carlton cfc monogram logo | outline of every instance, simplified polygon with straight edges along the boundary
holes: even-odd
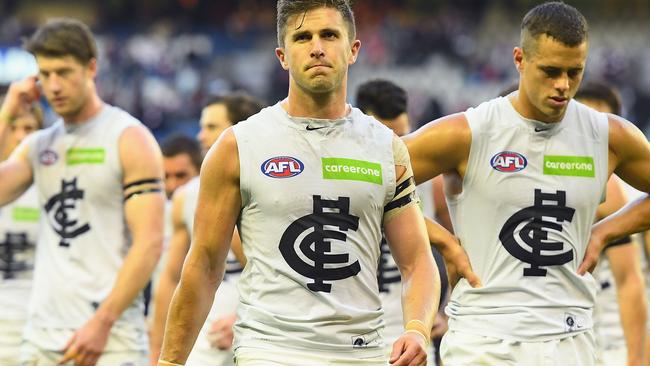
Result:
[[[358,261],[349,264],[349,254],[327,254],[332,251],[331,239],[343,242],[347,240],[346,231],[350,230],[357,231],[359,222],[359,217],[349,214],[349,208],[350,202],[349,197],[340,197],[336,200],[321,199],[317,194],[313,199],[313,213],[299,218],[288,226],[281,238],[279,249],[283,257],[290,267],[301,275],[312,279],[313,283],[308,283],[306,287],[315,292],[331,292],[332,285],[324,281],[331,281],[340,280],[357,275],[360,271],[360,265]],[[312,231],[304,236],[296,249],[295,243],[302,233],[308,230]],[[311,263],[305,262],[296,250],[298,249]],[[331,230],[330,227],[337,227],[338,231]],[[346,264],[347,265],[336,267],[332,266]]]
[[[80,224],[78,220],[71,218],[69,211],[75,209],[77,200],[82,200],[84,196],[84,191],[77,188],[77,179],[75,178],[70,181],[61,180],[61,192],[51,197],[46,204],[45,208],[51,218],[50,221],[54,230],[61,238],[59,245],[63,247],[69,247],[70,240],[90,230],[89,224]],[[50,216],[51,211],[56,207],[54,213]]]
[[[390,292],[389,284],[396,283],[401,282],[401,275],[398,268],[392,259],[392,257],[388,243],[383,234],[380,246],[380,255],[377,272],[377,283],[378,281],[379,292]]]
[[[523,276],[546,276],[547,270],[539,267],[561,265],[570,262],[574,257],[572,249],[555,254],[548,254],[548,252],[557,252],[563,250],[563,242],[548,240],[549,229],[562,233],[562,222],[572,222],[575,209],[566,206],[566,191],[559,191],[552,193],[542,193],[540,189],[535,189],[534,206],[527,207],[517,212],[508,219],[501,230],[499,236],[501,243],[510,254],[516,258],[532,266],[523,269]],[[531,248],[530,251],[521,246],[515,238],[515,230],[519,228],[518,238]],[[547,220],[554,217],[555,222]]]

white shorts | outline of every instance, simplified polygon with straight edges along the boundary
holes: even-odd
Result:
[[[596,364],[598,366],[627,366],[627,349],[624,345],[623,347],[605,350],[600,350],[598,353],[598,358]]]
[[[22,340],[22,335],[26,321],[27,320],[14,320],[4,319],[0,321],[0,365],[18,365],[19,361],[19,351]]]
[[[28,342],[24,342],[21,346],[20,351],[20,366],[57,366],[59,361],[63,356],[63,352],[47,350],[40,348]],[[143,351],[130,351],[116,352],[104,352],[97,361],[96,366],[147,366],[149,361],[147,352]],[[72,366],[74,362],[70,361],[63,366]]]
[[[317,354],[294,350],[271,350],[243,347],[239,347],[235,352],[235,364],[238,366],[303,366],[307,365],[312,366],[387,366],[388,362],[387,358],[382,356],[378,357],[362,359],[356,358],[352,355],[342,355],[341,353],[328,355],[324,354]]]
[[[535,342],[526,342],[512,341],[476,335],[449,330],[442,339],[441,348],[441,356],[444,366],[464,366],[468,365],[477,366],[490,366],[494,365],[513,366],[525,365],[530,366],[595,366],[595,340],[592,331],[587,331],[565,338],[554,340]]]

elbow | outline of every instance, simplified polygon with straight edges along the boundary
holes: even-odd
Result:
[[[154,259],[156,264],[159,261],[163,251],[163,237],[162,232],[158,235],[151,235],[142,241],[143,244],[142,247],[146,253],[147,257]]]

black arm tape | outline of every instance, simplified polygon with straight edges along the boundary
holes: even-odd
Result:
[[[137,195],[162,192],[162,188],[157,187],[157,188],[144,189],[135,191],[130,193],[124,198],[124,202]]]
[[[604,250],[614,247],[618,246],[632,243],[632,239],[631,236],[626,236],[624,237],[619,239],[608,243],[605,246]]]
[[[412,202],[415,198],[416,192],[414,191],[409,194],[403,197],[393,201],[389,202],[384,208],[384,212],[387,212],[397,208],[402,207]]]
[[[415,186],[415,182],[413,177],[411,177],[408,179],[396,186],[394,197],[396,197],[401,193],[407,188],[411,185]]]
[[[123,190],[127,190],[128,189],[139,185],[150,184],[154,184],[159,183],[157,184],[162,184],[162,180],[159,178],[152,178],[148,179],[144,179],[129,183],[125,185],[124,184]]]

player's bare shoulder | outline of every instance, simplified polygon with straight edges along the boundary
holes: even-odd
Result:
[[[644,134],[632,123],[622,117],[612,114],[607,114],[609,127],[609,149],[611,154],[613,154],[618,162],[625,159],[630,156],[634,156],[638,154],[643,154],[647,156],[650,154],[650,146]]]
[[[468,160],[472,137],[468,121],[464,113],[456,113],[430,122],[413,133],[403,137],[409,152],[415,175],[418,184],[442,173],[461,170]]]
[[[201,184],[203,185],[206,180],[217,181],[222,181],[222,179],[234,183],[239,183],[239,157],[237,140],[232,126],[225,130],[209,150],[202,165],[201,172]]]

